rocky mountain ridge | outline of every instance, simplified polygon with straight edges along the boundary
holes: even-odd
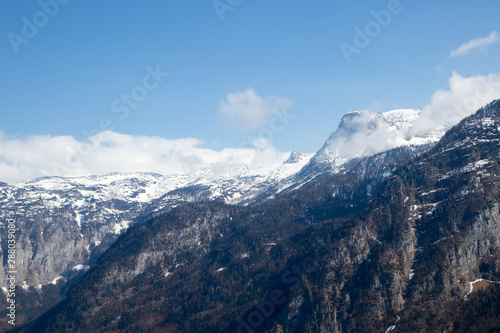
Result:
[[[368,182],[362,176],[367,159],[362,159],[347,172],[326,175],[256,206],[241,207],[209,202],[187,204],[128,230],[75,286],[62,303],[45,315],[26,331],[92,331],[94,327],[119,332],[138,330],[175,332],[179,331],[304,332],[457,331],[461,327],[475,327],[449,315],[448,309],[459,308],[465,299],[477,299],[476,292],[499,281],[500,253],[500,101],[495,101],[451,129],[437,144],[409,160],[392,167],[380,186],[368,195]],[[483,318],[483,328],[490,329],[495,323]]]
[[[372,200],[371,196],[379,190],[384,179],[389,176],[397,165],[428,150],[436,141],[435,137],[409,137],[413,122],[420,116],[420,110],[397,110],[383,113],[363,112],[351,112],[344,117],[338,129],[314,157],[294,151],[282,166],[265,174],[257,174],[243,167],[240,176],[228,176],[210,177],[203,174],[192,176],[181,175],[167,176],[149,173],[121,174],[75,178],[48,177],[14,184],[3,184],[0,190],[1,220],[14,218],[20,221],[19,243],[20,281],[20,296],[27,308],[33,307],[43,311],[83,275],[120,235],[133,225],[154,217],[174,207],[190,202],[208,200],[216,200],[231,204],[254,205],[285,195],[314,181],[332,174],[336,175],[334,196],[338,196],[340,202],[333,206],[342,211],[351,211]],[[360,139],[368,136],[375,145],[359,150]],[[339,148],[350,152],[339,157]],[[2,241],[2,255],[6,252],[5,241]],[[355,197],[359,201],[355,204],[351,203]],[[5,271],[5,264],[0,270]]]
[[[18,221],[16,258],[17,262],[18,300],[25,305],[25,312],[35,316],[55,304],[70,286],[82,276],[89,268],[127,228],[184,203],[199,200],[216,200],[234,203],[250,199],[268,187],[295,173],[306,163],[310,156],[302,155],[292,163],[287,163],[266,174],[255,174],[242,167],[240,178],[231,176],[211,178],[204,175],[181,175],[167,176],[151,173],[122,174],[118,173],[101,176],[80,177],[74,178],[48,177],[10,184],[0,184],[0,230],[2,234],[0,241],[0,254],[3,258],[0,273],[5,276],[7,270],[7,219]],[[3,294],[7,294],[7,282],[4,278],[0,283]]]

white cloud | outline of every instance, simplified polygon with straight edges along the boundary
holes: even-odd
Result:
[[[162,174],[194,174],[203,172],[216,176],[223,174],[234,174],[244,166],[250,168],[251,172],[264,172],[277,167],[287,158],[288,154],[277,151],[273,146],[260,144],[252,148],[225,149],[218,151],[200,147],[203,141],[192,138],[186,138],[171,140],[159,137],[127,135],[109,131],[99,133],[84,142],[80,142],[70,136],[32,136],[21,139],[10,139],[0,131],[0,181],[11,182],[45,176],[83,176],[116,172],[154,172]]]
[[[500,40],[496,31],[492,31],[489,36],[483,38],[473,39],[450,52],[450,58],[467,55],[469,52],[475,49],[479,49],[486,50],[488,46],[497,42]]]
[[[456,124],[464,118],[476,112],[479,108],[496,99],[500,99],[500,74],[495,73],[485,76],[479,75],[468,77],[464,77],[454,71],[449,80],[449,90],[439,90],[432,95],[431,103],[424,107],[421,115],[414,125],[415,132],[425,132],[440,128],[448,128]]]
[[[226,101],[220,101],[218,112],[221,123],[227,126],[236,127],[241,129],[254,128],[266,125],[270,116],[274,114],[283,112],[292,106],[293,102],[289,99],[278,97],[273,95],[265,98],[260,97],[253,89],[246,89],[245,91],[227,94]]]

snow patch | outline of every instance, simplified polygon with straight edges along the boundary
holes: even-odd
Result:
[[[81,264],[74,266],[73,269],[74,270],[76,271],[87,270],[91,267],[90,266]]]
[[[493,281],[482,279],[476,279],[475,281],[469,282],[469,290],[465,297],[463,298],[467,300],[467,298],[474,290],[474,286],[476,283],[480,283],[480,282],[484,281],[491,284],[500,283],[500,281]]]
[[[65,278],[61,276],[60,276],[56,278],[50,282],[51,284],[56,285],[58,281],[58,280],[63,279]]]
[[[129,228],[129,226],[131,223],[131,221],[123,221],[119,223],[116,223],[113,228],[113,233],[117,235],[118,235],[123,231]]]
[[[82,215],[78,213],[76,213],[76,217],[75,219],[77,223],[79,228],[81,229],[82,225],[81,227],[81,221]]]
[[[382,243],[382,242],[378,240],[378,239],[373,236],[371,236],[373,240],[377,241],[380,246]]]
[[[386,333],[387,333],[394,330],[395,329],[398,322],[399,322],[400,318],[401,317],[397,316],[397,319],[393,325],[388,328],[385,332]]]
[[[426,196],[433,193],[440,191],[446,190],[446,188],[437,188],[439,189],[435,189],[428,192],[421,193],[422,196]]]

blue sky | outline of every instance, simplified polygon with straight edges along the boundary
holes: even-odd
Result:
[[[454,70],[464,77],[500,73],[500,45],[491,33],[498,31],[498,16],[500,5],[499,1],[340,1],[240,0],[200,1],[110,1],[42,0],[38,1],[3,1],[0,5],[0,103],[3,140],[26,140],[36,135],[56,137],[70,136],[79,141],[87,140],[87,134],[111,127],[114,132],[137,136],[157,136],[167,139],[196,138],[200,147],[218,150],[252,145],[250,141],[268,128],[274,111],[284,111],[293,116],[271,136],[271,144],[279,151],[299,150],[311,153],[318,150],[346,112],[359,109],[372,109],[380,112],[397,108],[421,108],[430,103],[433,95],[438,89],[447,89]],[[351,55],[349,63],[339,46],[344,43],[354,46],[357,28],[365,32],[375,20],[373,13],[390,12],[390,8],[397,8],[369,37],[369,44]],[[250,97],[262,114],[244,125],[238,112],[242,102],[253,113]],[[492,37],[486,45],[471,48],[463,54],[450,58],[450,53],[468,41]],[[124,117],[122,96],[134,90],[141,99]],[[150,71],[169,72],[157,82],[147,77]],[[36,34],[25,27],[26,23],[39,25]],[[52,16],[41,13],[43,6],[52,10]],[[227,112],[220,111],[225,101]],[[235,104],[228,106],[231,95]],[[150,89],[144,91],[144,81]],[[26,39],[13,39],[15,35]],[[119,105],[123,112],[116,112]]]

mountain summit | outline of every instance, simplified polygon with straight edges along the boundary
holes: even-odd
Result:
[[[399,109],[381,113],[370,111],[356,111],[350,112],[344,115],[337,130],[332,134],[323,146],[310,161],[310,165],[322,166],[321,170],[327,165],[334,173],[342,170],[347,163],[353,159],[366,157],[392,149],[407,146],[419,146],[431,143],[437,142],[444,132],[430,135],[420,134],[412,134],[413,124],[420,117],[422,110],[412,109]]]
[[[284,163],[285,164],[293,164],[297,163],[306,156],[304,154],[297,150],[293,150],[295,151],[292,151],[289,157]]]
[[[282,165],[266,174],[255,175],[244,168],[241,175],[212,178],[181,176],[166,176],[148,173],[126,174],[73,178],[48,177],[15,184],[0,184],[0,206],[3,219],[16,218],[19,228],[18,243],[23,250],[18,252],[20,285],[17,296],[28,321],[60,301],[73,283],[77,286],[65,299],[82,299],[82,294],[102,290],[122,295],[123,289],[110,287],[100,279],[109,275],[112,283],[125,279],[141,291],[143,299],[133,299],[139,306],[129,303],[131,310],[129,315],[105,309],[98,316],[117,319],[107,324],[91,316],[91,323],[100,322],[116,329],[135,320],[143,310],[156,318],[172,312],[171,323],[187,323],[210,304],[219,312],[223,303],[227,317],[224,325],[230,327],[236,319],[250,309],[247,301],[230,304],[236,290],[241,299],[259,301],[272,275],[264,274],[299,260],[294,254],[297,250],[307,257],[311,233],[320,227],[326,230],[328,249],[339,286],[345,285],[348,291],[336,289],[338,297],[351,298],[353,307],[365,306],[357,290],[373,295],[372,287],[383,283],[388,290],[397,291],[391,307],[380,308],[382,296],[375,300],[372,313],[387,313],[382,321],[372,318],[377,327],[388,327],[398,313],[403,319],[400,298],[418,305],[419,298],[426,293],[417,290],[417,299],[406,294],[412,290],[409,281],[426,281],[427,285],[435,285],[433,278],[418,271],[418,261],[424,248],[431,256],[436,246],[449,239],[460,240],[453,228],[462,230],[472,240],[476,240],[465,226],[453,226],[450,221],[470,221],[474,211],[493,221],[483,213],[485,192],[491,207],[498,205],[498,146],[500,101],[494,101],[444,134],[439,129],[431,134],[419,134],[414,125],[423,112],[419,110],[396,110],[382,113],[357,111],[346,114],[337,129],[310,161],[311,156],[294,150]],[[306,314],[313,306],[323,310],[335,305],[341,323],[360,319],[356,310],[352,313],[340,304],[321,304],[302,293],[299,303],[285,287],[290,302],[282,312],[292,319],[295,312]],[[192,307],[150,312],[149,295],[164,295],[165,304],[183,304],[174,290],[198,295]],[[455,280],[472,281],[481,276],[492,281],[500,281],[500,276],[492,271],[482,276],[470,264],[467,270],[452,272]],[[388,267],[383,275],[364,274],[385,267],[385,255],[393,257],[394,253],[379,252],[379,248],[397,249],[403,268]],[[450,219],[457,199],[473,204],[467,214]],[[481,226],[486,231],[479,235],[492,244],[500,244],[500,233]],[[322,276],[316,283],[327,291],[333,288]],[[462,297],[468,291],[453,282],[454,293]],[[2,238],[0,253],[6,262],[6,239]],[[493,253],[482,251],[477,264]],[[60,313],[61,322],[77,320]],[[280,325],[292,325],[289,321],[273,318]],[[127,258],[125,266],[115,262],[115,258]],[[371,217],[361,214],[364,210],[378,212]],[[352,282],[375,277],[364,285]],[[317,299],[337,299],[332,296],[317,295]],[[7,235],[6,225],[0,225],[3,236]],[[199,317],[198,327],[205,325],[204,319]],[[310,323],[315,325],[324,321],[316,318]],[[294,243],[299,239],[307,240],[304,245]],[[141,232],[151,233],[152,237],[143,237]],[[115,275],[113,268],[120,266],[120,272]],[[189,286],[199,285],[198,293]],[[217,291],[212,298],[207,290]],[[428,229],[439,225],[438,232]],[[401,184],[387,185],[399,179]],[[340,266],[340,257],[348,260]],[[469,241],[463,248],[473,248]],[[107,295],[97,295],[102,302]],[[59,309],[70,306],[66,301]],[[356,243],[343,242],[352,238]],[[305,305],[299,312],[298,303]],[[201,201],[205,204],[187,204]],[[5,264],[0,271],[7,272]],[[450,301],[457,299],[444,295]],[[395,274],[398,278],[386,278]]]
[[[131,227],[72,288],[61,303],[20,332],[86,332],[98,329],[108,332],[154,331],[171,332],[498,332],[500,301],[500,102],[496,101],[467,118],[451,129],[431,148],[390,168],[390,174],[367,194],[370,184],[353,172],[330,173],[293,191],[259,205],[240,206],[207,201],[182,205],[143,223]],[[414,142],[403,135],[410,126],[390,118],[391,114],[363,114],[360,120],[353,121],[359,114],[349,113],[338,132],[358,133],[360,128],[370,135],[382,130],[392,134],[386,147],[397,147],[382,154],[395,161],[391,155],[403,153],[406,146],[397,139]],[[355,170],[357,164],[369,164],[372,156],[349,165],[350,170]],[[367,149],[350,155],[362,157],[375,151]]]

